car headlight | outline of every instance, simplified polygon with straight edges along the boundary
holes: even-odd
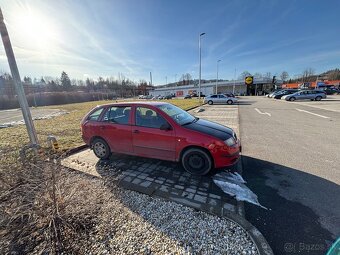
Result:
[[[230,146],[230,147],[235,145],[236,143],[235,139],[232,137],[228,138],[228,139],[224,141],[226,145]]]

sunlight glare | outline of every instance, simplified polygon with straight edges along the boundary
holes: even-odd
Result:
[[[25,40],[25,44],[31,48],[39,50],[46,52],[50,50],[55,46],[58,36],[55,28],[51,21],[45,16],[36,11],[34,11],[31,9],[22,9],[16,13],[13,26],[14,26],[15,32],[19,34]]]

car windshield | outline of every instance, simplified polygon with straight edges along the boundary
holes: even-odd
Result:
[[[193,122],[197,119],[196,118],[180,108],[170,104],[164,104],[162,105],[157,106],[157,107],[169,116],[180,125],[185,125]]]

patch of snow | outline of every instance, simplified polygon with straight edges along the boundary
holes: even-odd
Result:
[[[214,183],[220,188],[222,189],[222,191],[231,196],[234,196],[236,200],[241,201],[245,201],[261,207],[261,208],[268,209],[259,203],[257,195],[250,190],[245,184],[246,183],[242,177],[242,176],[237,173],[223,172],[215,175],[213,178]]]
[[[55,113],[47,114],[42,116],[38,116],[31,118],[34,120],[38,120],[49,119],[66,114],[70,113],[66,111],[59,111],[57,112],[53,112]],[[18,121],[14,121],[1,124],[0,123],[0,128],[6,128],[25,124],[24,120],[20,120]]]

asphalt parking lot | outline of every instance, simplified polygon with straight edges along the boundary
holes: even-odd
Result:
[[[330,245],[340,234],[340,168],[340,151],[339,147],[340,141],[339,131],[340,123],[340,96],[329,96],[327,100],[319,102],[309,101],[289,102],[261,97],[245,97],[241,100],[251,103],[240,105],[240,128],[243,150],[243,176],[252,190],[258,195],[260,203],[269,209],[263,210],[249,204],[245,205],[246,218],[259,229],[273,249],[275,254],[325,254]]]

